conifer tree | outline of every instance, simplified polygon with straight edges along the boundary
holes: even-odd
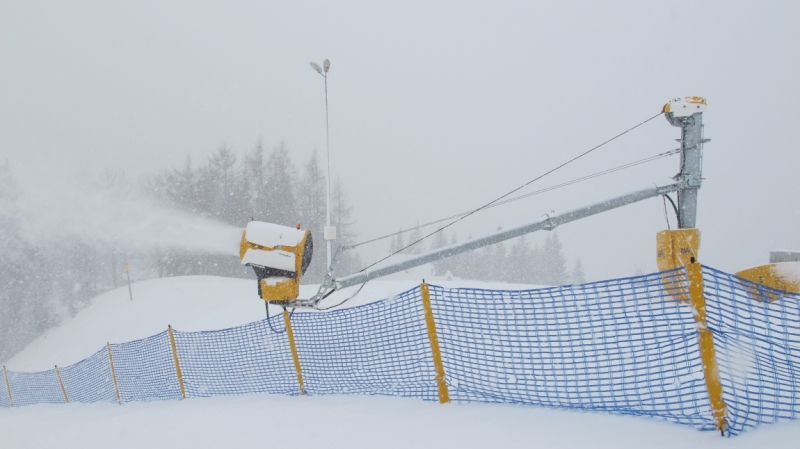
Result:
[[[265,205],[266,221],[285,226],[294,226],[300,218],[296,210],[295,197],[295,187],[297,179],[297,171],[291,160],[288,149],[283,141],[271,151],[272,152],[267,163],[266,200]]]
[[[430,250],[435,250],[449,245],[447,237],[446,230],[440,228],[432,237]],[[449,269],[451,262],[451,257],[446,259],[443,259],[433,262],[433,274],[437,276],[442,276],[446,274]]]
[[[400,250],[405,247],[405,243],[404,238],[402,231],[402,229],[398,229],[398,233],[392,238],[389,249],[390,253],[394,253]]]
[[[416,227],[410,231],[407,245],[408,244],[411,245],[404,253],[411,254],[420,254],[423,252],[422,249],[423,247],[421,242],[414,244],[412,243],[417,242],[422,238],[422,233],[420,228]],[[417,222],[417,226],[420,224]]]
[[[542,283],[546,285],[552,285],[556,286],[566,284],[570,280],[566,268],[566,259],[563,254],[562,249],[562,245],[556,232],[554,232],[546,238],[542,250],[542,275],[543,273]]]
[[[506,281],[516,283],[523,283],[530,282],[531,274],[531,259],[532,253],[525,235],[516,240],[509,250],[506,265]]]
[[[234,183],[236,182],[235,171],[236,156],[230,147],[224,144],[208,158],[208,164],[202,175],[202,190],[204,194],[205,211],[208,216],[223,222],[231,223],[234,218]]]
[[[585,275],[580,258],[577,258],[574,266],[570,275],[571,283],[576,284],[582,284],[586,282]]]
[[[245,155],[244,164],[244,168],[250,191],[250,218],[257,220],[265,220],[266,216],[265,210],[267,203],[267,170],[265,156],[265,151],[261,139],[259,139],[255,146],[249,153]]]
[[[486,263],[480,251],[469,251],[460,254],[454,257],[454,269],[457,271],[452,271],[452,273],[465,279],[472,279],[476,280],[485,279],[484,270]],[[472,235],[470,234],[466,240],[472,240]]]
[[[331,196],[331,213],[332,225],[336,226],[337,230],[337,240],[333,241],[332,250],[339,246],[346,247],[354,243],[357,236],[354,227],[356,222],[353,216],[353,208],[349,201],[349,199],[343,188],[341,179],[337,178],[332,189]],[[335,271],[336,275],[349,274],[361,268],[362,261],[358,253],[354,251],[350,250],[341,253],[338,260]]]
[[[326,271],[325,242],[322,232],[326,222],[326,179],[319,164],[318,156],[315,149],[308,162],[303,167],[303,171],[297,190],[297,203],[299,220],[303,227],[310,230],[314,244],[314,258],[302,280],[307,283],[318,283],[322,281]]]

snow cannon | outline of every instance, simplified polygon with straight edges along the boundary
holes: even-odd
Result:
[[[295,300],[299,295],[299,287],[301,278],[311,262],[313,250],[313,241],[309,229],[301,230],[299,223],[296,228],[288,227],[270,223],[253,221],[248,223],[242,235],[239,257],[242,264],[253,268],[257,277],[259,297],[268,302],[283,302]]]
[[[770,256],[770,263],[736,272],[736,276],[749,280],[756,284],[748,284],[746,289],[750,297],[760,301],[772,302],[784,296],[780,293],[773,290],[787,291],[793,293],[800,293],[800,252],[792,251],[771,251]],[[769,289],[759,287],[764,286],[769,287]]]

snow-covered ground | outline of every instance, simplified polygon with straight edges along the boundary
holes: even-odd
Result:
[[[93,299],[89,306],[61,325],[50,330],[30,343],[24,350],[5,362],[6,368],[16,371],[39,371],[52,369],[54,365],[67,366],[94,354],[108,342],[121,343],[143,338],[162,332],[170,325],[179,331],[197,331],[222,329],[246,324],[266,317],[265,303],[257,297],[256,280],[226,278],[209,276],[186,276],[148,280],[132,285],[133,301],[125,287],[108,292]],[[323,302],[321,306],[333,305],[352,297],[341,307],[352,307],[389,297],[418,286],[421,280],[388,280],[370,281],[355,298],[356,286],[333,294]],[[470,286],[484,288],[532,288],[528,285],[496,284],[476,281],[450,281],[427,278],[428,282],[450,287]],[[317,285],[303,285],[300,298],[311,297],[317,290]],[[283,308],[270,305],[270,314],[280,314]]]
[[[394,397],[344,396],[292,397],[263,394],[242,396],[203,398],[148,403],[40,405],[0,410],[0,447],[18,448],[61,447],[175,448],[262,447],[330,448],[391,447],[605,447],[618,449],[650,447],[712,448],[767,447],[771,449],[795,447],[800,436],[800,421],[764,426],[732,439],[655,419],[509,405],[473,404],[439,404]],[[220,329],[264,318],[265,307],[255,294],[255,281],[197,276],[146,281],[133,285],[134,300],[130,302],[126,287],[99,296],[77,316],[35,340],[27,348],[5,363],[10,370],[33,371],[72,364],[94,353],[107,342],[126,342],[163,331],[168,324],[185,331]],[[417,285],[418,280],[371,281],[347,306],[354,306],[394,295]],[[524,287],[466,281],[427,280],[432,283],[448,286],[468,286],[496,288],[519,288]],[[350,296],[350,292],[342,292],[329,299],[332,304]],[[303,289],[302,296],[308,296],[315,290],[310,286]]]
[[[730,439],[711,432],[700,432],[690,428],[652,419],[521,406],[481,404],[438,404],[396,397],[346,396],[292,397],[272,395],[249,395],[145,403],[42,405],[0,410],[0,439],[4,448],[197,448],[381,448],[590,448],[631,449],[654,448],[709,449],[796,448],[800,427],[796,422],[767,426]]]

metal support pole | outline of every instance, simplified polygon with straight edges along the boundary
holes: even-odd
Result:
[[[678,183],[661,187],[653,187],[563,213],[540,221],[504,231],[463,243],[449,246],[419,255],[411,259],[395,264],[352,274],[335,280],[334,287],[338,290],[351,286],[361,284],[370,280],[388,275],[459,254],[541,230],[553,230],[559,225],[571,222],[640,201],[676,191],[681,187]],[[308,306],[301,301],[292,304],[301,306]],[[315,304],[312,299],[311,307]]]
[[[326,219],[326,226],[330,229],[331,223],[331,187],[330,164],[329,137],[328,101],[327,82],[327,69],[324,75],[325,93],[326,119],[326,151],[327,173],[327,182]],[[326,238],[327,260],[327,267],[331,266],[332,251],[331,250],[331,240]]]
[[[324,237],[326,241],[327,253],[327,264],[328,272],[330,270],[332,257],[331,244],[331,240],[335,240],[335,228],[331,228],[331,187],[330,164],[329,126],[328,109],[327,74],[330,68],[330,61],[325,59],[322,66],[314,62],[310,63],[311,67],[324,78],[325,96],[326,128],[326,152],[327,174],[326,225],[324,229]]]
[[[690,115],[682,110],[675,108],[674,111],[666,112],[666,117],[670,124],[681,128],[681,164],[680,171],[674,178],[681,186],[678,192],[678,209],[679,227],[684,229],[689,228],[696,228],[698,190],[702,182],[702,144],[708,141],[703,136],[702,112],[696,112]],[[704,98],[702,104],[689,101],[688,106],[706,107]]]

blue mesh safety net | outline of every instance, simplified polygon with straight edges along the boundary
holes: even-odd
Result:
[[[454,402],[513,403],[656,417],[704,430],[716,430],[698,347],[698,329],[688,297],[685,268],[660,273],[577,285],[525,290],[499,290],[430,286],[431,303],[449,395]],[[431,401],[438,400],[438,388],[420,287],[359,307],[329,312],[295,312],[291,319],[306,394],[374,394],[416,397]],[[797,418],[800,414],[800,295],[774,290],[708,267],[703,268],[708,327],[712,333],[727,412],[728,433],[734,435],[759,424]],[[222,330],[199,332],[173,331],[187,397],[258,393],[301,394],[283,316]],[[141,340],[110,345],[121,402],[182,398],[169,335],[167,331]],[[117,401],[107,348],[103,349],[74,365],[59,368],[70,402]],[[32,373],[7,371],[14,406],[65,401],[54,370]],[[11,406],[3,377],[0,406]]]

